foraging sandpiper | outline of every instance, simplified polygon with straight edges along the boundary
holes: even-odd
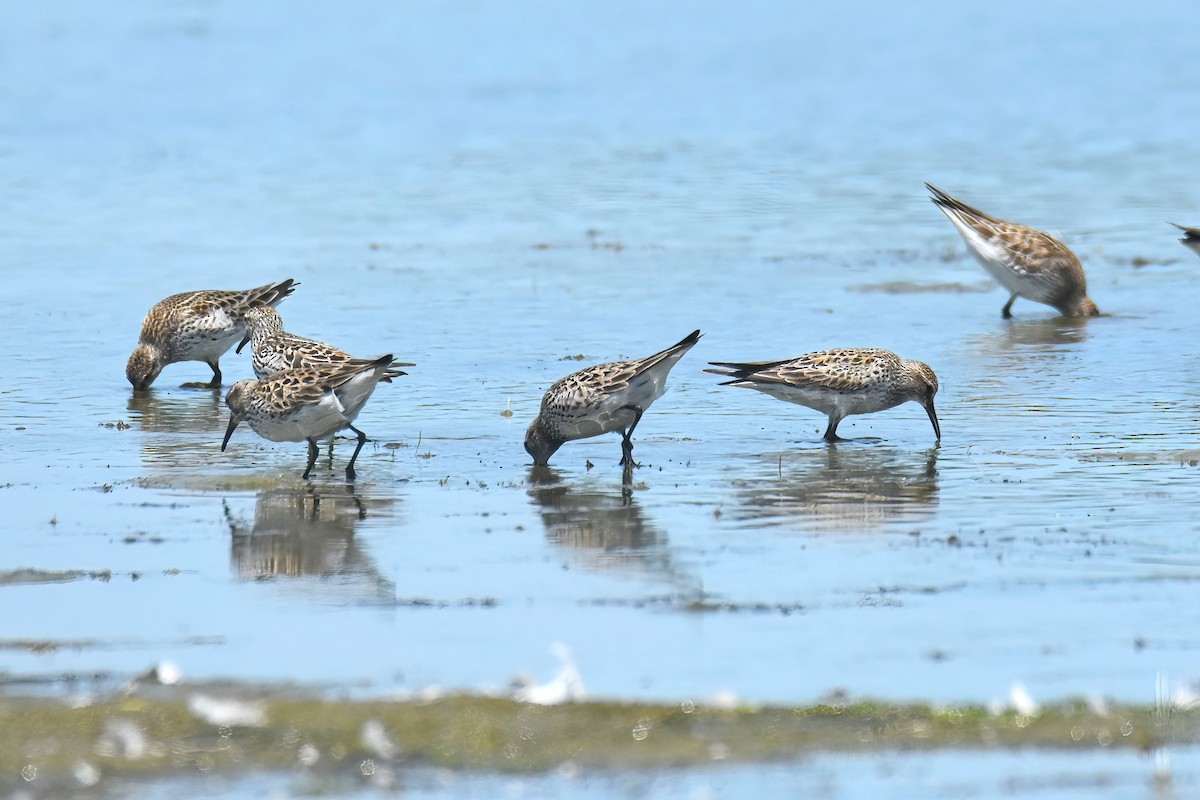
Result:
[[[223,379],[218,363],[220,356],[241,339],[245,332],[244,314],[251,308],[262,305],[274,306],[292,293],[296,284],[291,278],[284,281],[241,291],[203,290],[180,293],[168,297],[155,304],[145,316],[138,343],[127,361],[126,374],[135,391],[144,390],[152,384],[166,365],[183,361],[203,361],[213,369],[213,378],[209,384],[190,383],[186,387],[219,388]]]
[[[225,401],[230,411],[230,420],[221,447],[224,451],[237,425],[244,419],[257,434],[271,441],[308,441],[308,461],[302,477],[308,478],[317,457],[317,442],[347,427],[358,436],[358,444],[346,468],[347,479],[355,478],[354,463],[368,437],[352,424],[378,384],[389,372],[394,357],[389,354],[375,360],[353,360],[318,366],[287,369],[262,380],[246,379],[237,382],[230,388]]]
[[[940,425],[935,411],[934,397],[938,390],[938,380],[932,369],[924,362],[902,358],[888,350],[876,348],[840,348],[812,352],[790,360],[757,362],[710,362],[713,366],[725,368],[704,371],[733,379],[720,384],[752,388],[782,400],[799,404],[827,414],[829,420],[823,439],[829,442],[838,442],[837,425],[846,416],[871,413],[892,408],[907,401],[917,402],[924,407],[933,426],[936,438],[940,441]]]
[[[665,392],[668,373],[679,360],[702,336],[697,329],[673,346],[648,357],[594,365],[561,378],[547,390],[542,400],[539,413],[527,430],[524,447],[537,465],[546,465],[551,455],[565,442],[618,431],[622,432],[622,466],[632,466],[632,434],[646,409]]]
[[[1052,306],[1066,317],[1096,316],[1100,313],[1095,304],[1087,295],[1085,273],[1076,255],[1058,240],[1036,229],[990,216],[956,199],[926,182],[926,187],[934,195],[931,199],[947,216],[962,236],[972,254],[992,277],[1010,292],[1010,298],[1002,309],[1002,317],[1011,318],[1011,306],[1018,296]]]

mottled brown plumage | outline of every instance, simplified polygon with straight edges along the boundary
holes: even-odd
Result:
[[[714,366],[723,368],[704,371],[732,379],[720,384],[751,388],[783,400],[799,404],[826,413],[829,422],[823,438],[831,442],[840,440],[836,431],[839,422],[847,416],[885,410],[911,400],[924,407],[940,441],[940,427],[934,407],[934,397],[938,390],[938,380],[932,369],[924,362],[902,358],[888,350],[876,348],[840,348],[812,352],[788,360],[755,362],[709,362]]]
[[[218,362],[221,356],[245,334],[244,313],[256,306],[274,306],[292,293],[297,283],[289,279],[278,283],[268,284],[247,290],[199,290],[172,295],[155,304],[144,318],[138,343],[127,361],[126,376],[136,391],[148,389],[166,365],[183,361],[203,361],[213,369],[213,380],[203,388],[218,388],[222,378]]]
[[[240,353],[245,344],[251,343],[252,367],[257,377],[262,379],[286,369],[345,363],[356,359],[350,354],[332,345],[293,334],[284,330],[281,317],[275,309],[269,306],[262,306],[249,310],[245,315],[246,334],[235,352]],[[394,361],[382,380],[389,383],[392,378],[408,374],[396,368],[406,366],[416,366],[412,363]]]
[[[1097,307],[1087,295],[1085,273],[1076,255],[1060,241],[1034,228],[996,218],[962,202],[926,182],[926,186],[933,195],[931,199],[947,216],[962,236],[972,254],[992,277],[1011,293],[1002,310],[1004,318],[1011,318],[1011,306],[1018,296],[1052,306],[1065,316],[1073,317],[1094,316],[1099,314]]]
[[[622,465],[632,464],[632,434],[645,410],[665,392],[667,375],[680,358],[699,340],[701,333],[697,330],[669,348],[648,357],[595,365],[571,374],[555,382],[544,395],[538,415],[526,431],[525,448],[537,465],[545,465],[556,450],[567,441],[618,431],[622,431]]]

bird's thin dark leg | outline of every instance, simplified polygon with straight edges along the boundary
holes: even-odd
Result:
[[[830,417],[828,425],[823,437],[825,441],[833,443],[831,442],[845,441],[841,437],[837,435],[837,427],[840,422],[841,418],[835,417]]]
[[[631,503],[632,493],[632,473],[633,467],[632,458],[624,463],[622,475],[622,497],[625,504]]]
[[[622,448],[622,457],[618,465],[624,466],[628,465],[641,466],[635,464],[632,459],[632,453],[633,445],[631,437],[644,412],[643,408],[636,406],[626,406],[625,409],[633,411],[635,416],[633,421],[629,428],[623,433]]]
[[[198,381],[181,384],[181,388],[198,389],[219,389],[222,384],[222,375],[217,360],[204,362],[213,370],[213,377],[209,383],[202,383]]]
[[[350,425],[349,429],[355,432],[358,438],[358,442],[346,469],[346,475],[348,480],[354,480],[356,476],[354,465],[359,453],[367,441],[365,433]]]
[[[308,479],[317,457],[318,453],[318,449],[315,440],[311,439],[307,439],[308,445],[308,456],[306,469],[302,475],[302,479]]]
[[[1002,317],[1005,319],[1012,319],[1011,308],[1018,295],[1014,292],[1002,309]]]

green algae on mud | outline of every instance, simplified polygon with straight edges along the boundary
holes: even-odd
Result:
[[[294,477],[289,474],[282,475],[275,472],[260,472],[217,474],[201,472],[185,473],[176,471],[138,477],[129,482],[131,486],[143,489],[201,491],[249,492],[292,487],[302,487],[310,485],[300,479],[298,471]]]
[[[795,707],[712,708],[686,701],[675,705],[586,701],[545,707],[497,697],[457,695],[428,700],[338,700],[223,685],[216,687],[160,687],[89,704],[25,697],[0,698],[0,788],[11,788],[35,774],[41,786],[70,786],[81,762],[104,777],[166,777],[196,770],[230,774],[297,767],[354,770],[367,761],[415,763],[453,769],[541,772],[569,763],[586,768],[655,768],[721,762],[784,761],[820,752],[866,752],[901,749],[1100,749],[1108,747],[1149,749],[1200,742],[1200,712],[1191,708],[1116,706],[1099,710],[1083,702],[1061,703],[1027,715],[1010,710],[994,713],[978,705],[942,707],[865,701]]]

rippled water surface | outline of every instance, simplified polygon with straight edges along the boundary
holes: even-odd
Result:
[[[1015,755],[953,750],[946,753],[892,753],[869,757],[837,755],[799,764],[738,766],[718,765],[701,769],[642,771],[621,774],[568,770],[545,776],[508,776],[485,773],[454,774],[447,771],[413,770],[401,776],[376,773],[360,781],[327,781],[272,775],[242,782],[210,778],[182,782],[172,787],[214,798],[261,796],[292,791],[301,796],[371,797],[401,790],[404,797],[425,798],[529,798],[550,797],[605,798],[614,797],[701,798],[771,796],[813,796],[842,798],[911,797],[1030,798],[1036,800],[1104,795],[1127,797],[1173,797],[1196,780],[1195,772],[1184,772],[1172,780],[1146,780],[1147,759],[1131,753],[1093,753],[1077,755],[1065,766],[1061,754],[1023,753]],[[112,794],[158,800],[178,795],[146,791],[146,786],[133,784],[126,795],[119,788]]]
[[[67,674],[125,676],[166,658],[189,676],[284,680],[376,693],[503,686],[518,671],[546,678],[558,667],[549,645],[566,643],[591,695],[799,702],[836,690],[895,699],[990,701],[1021,682],[1035,699],[1090,695],[1150,703],[1159,674],[1178,687],[1199,676],[1200,352],[1194,331],[1200,264],[1163,221],[1200,224],[1198,65],[1188,3],[832,4],[473,3],[236,3],[24,4],[0,31],[0,234],[6,343],[0,416],[9,427],[0,474],[4,537],[0,667],[19,683]],[[387,352],[419,365],[377,392],[357,422],[373,439],[359,458],[359,481],[345,482],[346,440],[303,482],[304,444],[272,444],[243,429],[219,452],[227,416],[219,393],[176,388],[209,375],[202,363],[169,366],[147,396],[132,396],[122,370],[147,307],[168,293],[195,288],[240,288],[289,277],[302,284],[280,308],[288,328],[367,356]],[[716,383],[705,361],[780,358],[838,344],[880,346],[929,362],[940,376],[941,446],[918,405],[843,422],[844,444],[823,444],[821,414]],[[520,441],[553,379],[589,363],[655,352],[699,326],[705,334],[637,429],[633,489],[623,491],[616,435],[565,445],[546,472],[532,472]],[[926,179],[993,213],[1054,231],[1082,257],[1102,317],[1079,323],[1024,300],[1002,321],[1004,299],[922,191]],[[227,383],[250,374],[247,356],[223,358]]]

